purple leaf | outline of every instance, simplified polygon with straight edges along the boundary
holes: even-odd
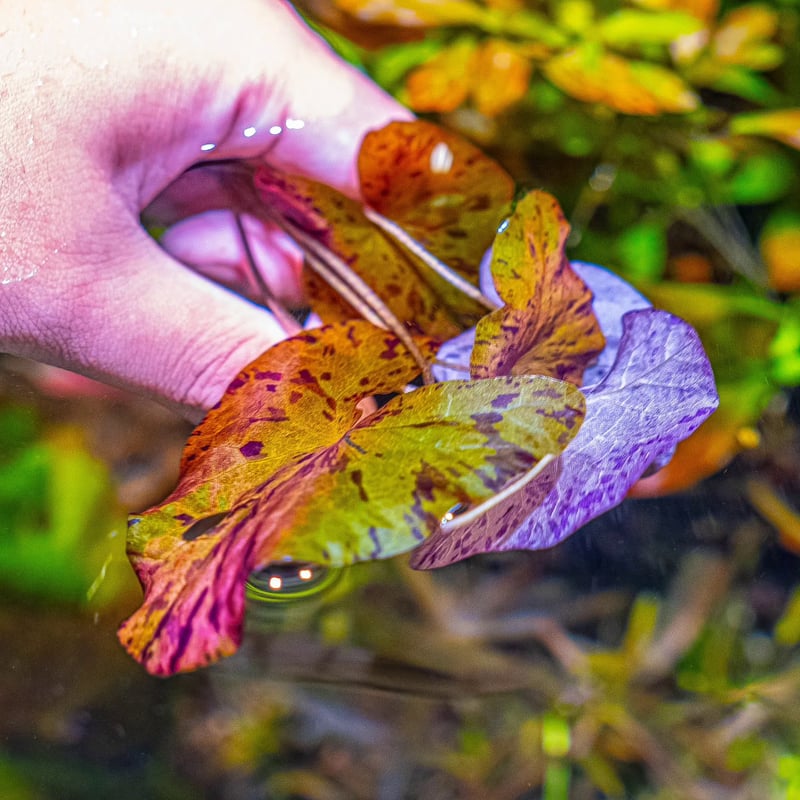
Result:
[[[623,330],[623,315],[630,311],[651,308],[651,303],[628,283],[607,269],[593,264],[573,261],[570,266],[589,287],[593,294],[592,308],[597,318],[607,344],[595,363],[586,370],[583,377],[583,386],[588,387],[600,383],[611,369],[616,359]]]
[[[716,408],[718,399],[711,368],[697,334],[687,323],[663,311],[647,309],[625,313],[617,358],[602,383],[584,390],[587,398],[587,414],[581,430],[560,459],[518,493],[490,508],[484,516],[459,528],[457,520],[436,532],[413,553],[412,566],[421,569],[440,567],[478,553],[519,549],[543,549],[557,544],[592,519],[621,502],[630,487],[650,465],[670,453],[676,444],[694,431]]]

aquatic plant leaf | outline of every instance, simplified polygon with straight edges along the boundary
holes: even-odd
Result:
[[[645,11],[633,9],[621,9],[602,19],[597,26],[597,33],[602,41],[614,47],[641,47],[642,45],[667,44],[680,37],[690,35],[703,29],[703,24],[698,18],[685,11],[668,10],[659,12]]]
[[[219,405],[203,421],[187,443],[179,486],[163,503],[130,520],[128,552],[146,593],[143,605],[119,630],[121,643],[152,673],[164,675],[195,668],[236,650],[241,638],[245,581],[251,573],[285,557],[338,566],[410,550],[435,529],[443,515],[456,503],[481,503],[536,465],[547,454],[559,454],[577,432],[584,412],[583,396],[570,385],[552,379],[527,377],[437,384],[399,395],[376,412],[361,419],[358,404],[364,397],[401,391],[419,369],[396,337],[359,320],[309,331],[280,343],[253,362],[233,381]],[[424,341],[420,344],[430,353],[435,345]]]
[[[609,270],[594,264],[572,261],[571,268],[588,287],[592,295],[592,309],[605,340],[605,345],[595,361],[583,373],[583,387],[600,383],[612,367],[616,358],[623,330],[622,321],[624,314],[629,311],[650,308],[652,304],[627,282]],[[439,349],[433,369],[434,377],[438,380],[453,380],[464,378],[469,372],[469,364],[475,340],[475,329],[473,328],[444,343]],[[503,303],[491,283],[488,262],[481,270],[481,288],[484,294],[499,304]]]
[[[739,65],[750,69],[766,71],[774,69],[783,61],[784,55],[781,46],[769,40],[776,34],[779,24],[779,16],[777,11],[762,3],[753,3],[732,10],[724,16],[714,33],[710,48],[714,60],[720,63]]]
[[[504,169],[465,139],[428,122],[393,122],[366,135],[359,153],[358,165],[362,195],[369,206],[398,224],[426,249],[465,277],[477,281],[478,267],[485,251],[491,245],[499,224],[507,213],[514,191],[514,182]]]
[[[605,341],[605,345],[595,361],[583,373],[583,389],[601,383],[614,366],[623,335],[623,321],[625,314],[631,311],[651,308],[651,303],[640,293],[624,280],[609,270],[594,264],[572,261],[571,268],[588,286],[592,294],[592,309],[599,325]]]
[[[583,102],[600,103],[620,112],[635,115],[655,115],[663,112],[684,113],[695,109],[699,103],[698,97],[679,76],[663,67],[642,61],[628,60],[589,45],[584,45],[562,53],[549,60],[543,68],[548,79],[567,94]]]
[[[730,120],[730,131],[734,134],[755,135],[775,139],[796,149],[800,149],[800,108],[793,108],[776,111],[740,113]]]
[[[634,5],[644,8],[661,11],[680,11],[694,16],[697,18],[709,23],[716,18],[719,8],[719,0],[634,0]]]
[[[585,390],[587,405],[585,422],[572,444],[548,470],[515,495],[503,500],[478,519],[458,528],[458,518],[431,537],[413,553],[412,564],[417,568],[437,568],[480,552],[545,548],[555,545],[586,523],[622,501],[629,488],[653,462],[659,461],[674,448],[677,442],[691,434],[714,410],[718,402],[712,371],[697,335],[689,325],[665,312],[645,308],[624,315],[624,330],[615,364],[602,383]]]
[[[325,185],[302,177],[286,175],[263,165],[255,176],[256,187],[262,199],[268,206],[293,222],[338,256],[375,291],[394,314],[414,330],[443,339],[456,334],[466,324],[480,316],[480,307],[410,255],[367,219],[360,204]],[[345,321],[359,316],[358,312],[320,279],[307,280],[312,306],[325,323]]]
[[[800,293],[800,214],[793,212],[779,212],[771,216],[762,230],[759,241],[760,252],[767,269],[770,286],[778,291],[789,293]]]
[[[472,0],[439,0],[435,3],[428,0],[405,0],[401,3],[385,3],[372,0],[336,0],[336,5],[360,21],[385,25],[393,24],[412,28],[451,25],[480,25],[487,14],[486,10]]]
[[[472,375],[479,378],[511,374],[545,374],[580,385],[584,369],[597,357],[604,345],[603,336],[592,311],[591,292],[571,268],[564,251],[569,227],[554,197],[541,191],[533,191],[520,201],[508,223],[501,227],[494,242],[490,269],[498,295],[506,305],[481,319],[477,327],[471,365]]]
[[[483,42],[476,56],[471,94],[476,110],[487,117],[495,117],[511,108],[525,96],[528,90],[532,73],[532,65],[530,59],[514,44],[503,39],[491,38]]]
[[[469,95],[472,71],[472,64],[476,49],[476,43],[470,39],[463,39],[437,53],[425,63],[412,70],[406,79],[404,99],[412,109],[418,112],[450,112],[462,105]]]
[[[478,112],[488,117],[496,117],[523,98],[529,88],[532,66],[526,52],[517,45],[499,38],[491,38],[478,44],[472,38],[457,41],[411,71],[407,77],[402,98],[414,111],[447,113],[456,110],[470,98]]]

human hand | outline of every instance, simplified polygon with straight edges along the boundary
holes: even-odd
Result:
[[[272,315],[189,269],[153,241],[139,224],[143,209],[168,224],[186,215],[228,205],[246,209],[246,200],[215,161],[264,159],[278,168],[301,173],[356,196],[355,159],[363,134],[394,119],[408,118],[410,114],[354,69],[338,60],[282,0],[115,0],[70,0],[64,2],[9,0],[0,13],[0,187],[0,351],[40,360],[160,399],[191,415],[214,404],[238,370],[285,334]],[[165,248],[199,269],[216,265],[215,277],[235,283],[235,267],[242,257],[231,231],[231,211],[207,214],[176,226],[164,239]],[[250,224],[266,282],[277,295],[296,293],[300,257],[279,232]]]

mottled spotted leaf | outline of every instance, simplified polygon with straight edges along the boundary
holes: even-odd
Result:
[[[536,190],[520,201],[508,223],[503,226],[495,239],[490,269],[498,295],[505,305],[482,319],[477,327],[471,365],[472,375],[479,378],[512,374],[546,374],[581,385],[584,370],[603,349],[604,339],[592,310],[592,293],[571,268],[564,247],[570,229],[554,197]]]
[[[718,401],[712,371],[696,332],[686,323],[663,311],[641,309],[624,314],[622,335],[613,367],[599,384],[586,389],[587,407],[585,421],[577,437],[559,460],[514,495],[502,500],[479,519],[458,526],[458,517],[427,540],[411,557],[416,568],[438,568],[480,552],[546,548],[557,544],[587,522],[621,502],[632,485],[652,463],[661,464],[672,453],[677,443],[692,433],[716,408]]]
[[[251,364],[232,383],[220,404],[210,412],[187,443],[179,486],[165,502],[130,520],[129,554],[146,592],[143,606],[119,629],[121,642],[151,673],[164,675],[198,667],[235,650],[240,640],[244,607],[244,583],[250,573],[284,557],[334,565],[393,555],[413,548],[436,530],[443,515],[454,505],[481,503],[537,465],[548,454],[559,454],[578,431],[584,410],[583,395],[568,384],[539,376],[441,383],[401,393],[418,369],[396,337],[359,320],[306,332],[279,344]],[[367,396],[401,392],[378,411],[361,419],[358,403]],[[434,345],[424,340],[420,346],[430,353]]]
[[[343,260],[381,299],[400,321],[417,331],[441,338],[447,338],[481,315],[481,306],[469,299],[396,243],[392,238],[367,219],[360,203],[327,186],[299,176],[288,176],[264,166],[256,173],[256,186],[262,199],[270,209],[288,219]],[[360,315],[336,291],[316,277],[307,282],[313,307],[325,322],[343,321]]]
[[[464,139],[428,122],[394,122],[381,129],[367,134],[360,150],[358,164],[363,197],[370,207],[399,224],[420,244],[460,274],[477,282],[479,263],[486,249],[491,245],[499,223],[507,213],[514,190],[513,180],[498,164]]]

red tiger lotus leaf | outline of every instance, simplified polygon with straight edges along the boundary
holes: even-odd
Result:
[[[565,253],[569,227],[555,198],[545,192],[533,191],[526,195],[517,205],[508,223],[501,227],[493,244],[491,272],[497,292],[505,305],[482,319],[477,327],[471,363],[471,375],[480,378],[501,375],[546,374],[581,386],[584,371],[604,348],[604,338],[592,309],[592,292],[572,269]]]
[[[456,504],[481,505],[515,480],[531,474],[547,455],[558,455],[578,432],[585,410],[582,394],[569,384],[541,376],[504,377],[488,380],[446,382],[403,393],[420,366],[395,336],[360,320],[308,331],[278,344],[253,362],[231,384],[222,400],[199,425],[186,446],[178,487],[163,503],[130,520],[128,551],[145,591],[144,604],[122,626],[118,635],[129,652],[153,674],[167,675],[201,666],[235,651],[241,639],[247,576],[275,561],[290,558],[337,566],[409,551],[438,529],[444,514]],[[395,397],[373,414],[362,417],[357,404],[366,397],[396,393]],[[437,349],[431,340],[419,339],[418,346],[429,357]]]

